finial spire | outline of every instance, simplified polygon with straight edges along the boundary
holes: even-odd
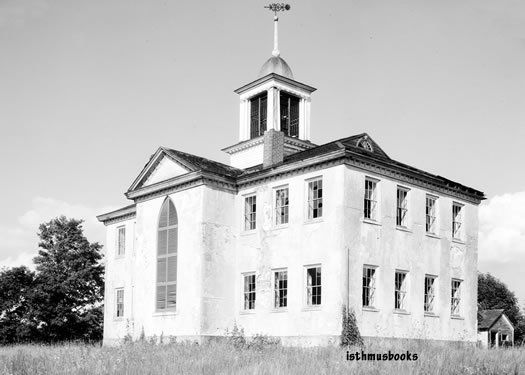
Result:
[[[279,3],[273,3],[264,7],[274,12],[274,47],[272,53],[273,56],[277,57],[281,54],[278,48],[278,21],[277,12],[281,11],[290,10],[291,6],[289,4]]]

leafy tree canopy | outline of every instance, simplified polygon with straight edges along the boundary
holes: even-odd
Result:
[[[521,342],[525,337],[525,317],[520,309],[518,300],[513,292],[509,290],[506,284],[489,273],[478,273],[478,309],[482,310],[489,309],[503,309],[505,314],[513,324],[515,329],[515,342]]]
[[[11,342],[32,341],[54,342],[68,340],[96,341],[102,338],[102,307],[104,284],[101,250],[102,246],[97,243],[90,243],[83,234],[82,220],[71,219],[61,216],[39,226],[39,254],[33,260],[36,266],[36,272],[32,272],[23,266],[0,272],[0,302],[0,323],[13,334]],[[14,331],[16,324],[25,327],[25,336],[21,336]],[[4,290],[3,285],[13,286]],[[10,320],[4,321],[7,316]]]

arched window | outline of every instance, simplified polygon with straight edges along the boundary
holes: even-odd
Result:
[[[175,309],[176,305],[177,262],[178,236],[178,222],[176,210],[174,205],[170,199],[167,197],[162,205],[158,224],[157,253],[157,269],[156,292],[156,310]]]

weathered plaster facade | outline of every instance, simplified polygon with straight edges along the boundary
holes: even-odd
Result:
[[[362,335],[372,337],[405,338],[476,342],[478,205],[485,196],[479,191],[392,160],[366,133],[317,146],[310,142],[310,96],[314,88],[294,80],[287,64],[278,55],[265,64],[265,73],[274,64],[278,69],[237,90],[240,96],[239,137],[237,143],[224,149],[232,158],[229,166],[171,149],[159,148],[125,194],[135,204],[98,217],[107,226],[104,343],[115,343],[127,336],[175,336],[180,339],[202,340],[221,336],[236,323],[249,335],[262,334],[281,337],[285,344],[311,345],[336,343],[341,330],[341,309],[344,304],[355,311]],[[156,298],[159,267],[157,258],[159,217],[163,203],[170,199],[177,212],[176,289],[176,309],[159,309]],[[309,304],[307,267],[321,268],[321,304]],[[287,307],[275,308],[275,272],[279,270],[287,270]],[[375,268],[373,307],[363,305],[363,266]],[[364,218],[365,182],[369,178],[376,182],[375,220]],[[288,187],[288,222],[276,225],[276,189]],[[311,219],[311,179],[322,179],[322,215]],[[245,309],[244,276],[255,273],[255,309]],[[250,97],[268,95],[264,123],[250,112]],[[394,309],[395,271],[405,273],[403,308]],[[401,227],[396,221],[398,187],[406,191],[406,216]],[[434,277],[433,313],[425,310],[425,275]],[[428,195],[435,199],[435,229],[430,233],[426,229]],[[461,205],[461,239],[453,239],[453,204]],[[253,229],[246,230],[247,196],[256,196]],[[452,279],[461,283],[461,289],[455,294],[458,307],[451,315]],[[121,226],[126,227],[124,255],[117,255],[119,247],[118,233]],[[294,108],[284,116],[280,102],[281,90]],[[116,289],[123,289],[123,299],[117,300]],[[297,128],[283,127],[292,119]],[[254,120],[259,127],[254,134]]]

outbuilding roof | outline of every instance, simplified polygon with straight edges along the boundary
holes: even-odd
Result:
[[[491,328],[494,324],[502,315],[504,311],[503,309],[493,309],[489,310],[484,310],[480,311],[480,318],[478,322],[478,330],[487,330]]]

